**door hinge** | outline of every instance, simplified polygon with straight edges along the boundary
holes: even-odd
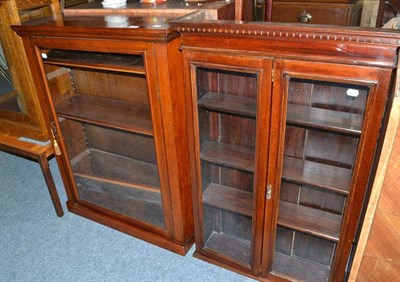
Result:
[[[267,188],[266,197],[269,201],[272,197],[272,185],[270,184],[268,184]]]

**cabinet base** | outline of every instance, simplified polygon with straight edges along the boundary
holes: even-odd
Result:
[[[193,255],[194,257],[202,260],[215,265],[219,266],[228,270],[233,271],[237,273],[251,278],[260,281],[267,281],[282,282],[286,282],[291,281],[281,277],[273,275],[274,274],[269,274],[268,277],[264,277],[256,276],[248,272],[244,271],[241,270],[231,266],[218,260],[216,260],[205,255],[196,250]]]
[[[173,252],[184,256],[188,251],[194,243],[194,234],[191,235],[185,243],[180,243],[171,241],[160,235],[147,231],[111,217],[88,208],[72,202],[67,200],[67,207],[69,211],[76,214],[122,232],[137,238],[155,245]]]

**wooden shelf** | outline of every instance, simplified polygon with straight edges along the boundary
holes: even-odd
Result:
[[[214,141],[209,141],[201,150],[200,156],[202,160],[219,165],[228,167],[253,173],[254,171],[254,149],[249,148],[241,146],[227,144],[221,143]]]
[[[272,270],[273,273],[281,274],[297,279],[295,280],[310,281],[329,281],[330,269],[327,267],[309,261],[275,252],[274,255]]]
[[[250,266],[251,252],[251,246],[250,241],[244,240],[227,234],[221,233],[213,232],[205,243],[204,248],[218,253],[226,256],[230,259],[233,259],[249,267]]]
[[[363,119],[362,115],[343,112],[311,107],[302,105],[290,104],[289,102],[287,110],[287,123],[292,125],[296,125],[320,129],[360,136],[362,127],[362,123]]]
[[[136,189],[147,190],[160,193],[160,184],[159,180],[158,169],[156,165],[126,157],[94,149],[87,149],[71,160],[72,169],[75,175],[89,179],[99,180],[112,184],[116,184],[120,186],[132,187]]]
[[[67,51],[53,50],[46,54],[47,58],[43,59],[44,63],[53,64],[63,66],[77,67],[101,70],[106,70],[131,73],[145,74],[145,70],[142,55],[115,54],[111,53],[102,53],[78,51]]]
[[[164,216],[161,198],[161,194],[158,192],[153,192],[148,190],[136,189],[108,181],[101,181],[100,179],[96,179],[75,175],[75,179],[80,199],[118,213],[131,217],[131,218],[163,228],[165,227]]]
[[[232,212],[241,214],[247,216],[251,217],[253,208],[253,196],[250,192],[243,191],[225,186],[213,183],[211,183],[206,189],[203,193],[203,203]]]
[[[352,176],[352,170],[343,168],[310,161],[289,157],[284,157],[284,162],[282,174],[282,179],[288,181],[300,184],[305,184],[339,193],[344,195],[348,195]]]
[[[147,105],[126,101],[87,95],[76,95],[61,103],[56,108],[57,114],[62,117],[94,124],[111,127],[124,130],[151,136],[153,136],[153,131],[150,110]]]
[[[285,157],[282,175],[282,179],[288,181],[312,186],[346,195],[348,194],[352,175],[352,170],[333,166],[289,157]],[[215,164],[249,172],[254,172],[254,150],[252,149],[240,146],[225,144],[214,141],[210,141],[201,149],[201,160]]]
[[[208,110],[220,112],[237,115],[253,118],[257,117],[256,116],[257,104],[255,98],[238,96],[209,92],[202,97],[198,101],[198,107]]]
[[[278,216],[278,225],[313,235],[329,240],[337,242],[338,240],[341,227],[342,217],[328,212],[306,207],[283,201],[280,200]]]

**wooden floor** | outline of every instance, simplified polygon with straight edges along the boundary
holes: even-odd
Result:
[[[400,97],[395,99],[382,154],[368,209],[353,266],[349,281],[358,281],[362,282],[373,281],[400,281],[400,172]]]

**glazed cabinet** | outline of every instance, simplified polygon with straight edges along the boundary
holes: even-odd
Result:
[[[179,45],[179,39],[176,33],[159,23],[148,28],[131,27],[147,19],[138,17],[126,28],[102,28],[103,18],[65,18],[61,21],[50,19],[37,25],[33,23],[15,28],[23,38],[27,51],[31,56],[31,64],[36,70],[40,93],[46,97],[53,116],[49,126],[53,135],[55,148],[59,148],[58,156],[68,195],[67,207],[73,212],[184,255],[193,241],[193,223],[190,193],[186,129],[178,116],[186,114],[183,99]],[[99,27],[91,29],[94,22]]]
[[[350,254],[356,243],[356,234],[369,179],[373,177],[373,162],[380,131],[384,130],[385,108],[390,108],[391,77],[396,64],[396,40],[384,52],[379,61],[371,62],[371,58],[384,49],[379,44],[360,47],[356,55],[337,51],[337,47],[354,50],[355,45],[341,37],[337,43],[339,30],[309,29],[294,26],[253,23],[222,23],[212,22],[201,14],[175,21],[173,26],[181,32],[187,103],[193,136],[190,141],[191,153],[196,242],[196,256],[202,259],[258,279],[317,281],[343,281]],[[381,33],[370,33],[378,38],[388,36]]]

